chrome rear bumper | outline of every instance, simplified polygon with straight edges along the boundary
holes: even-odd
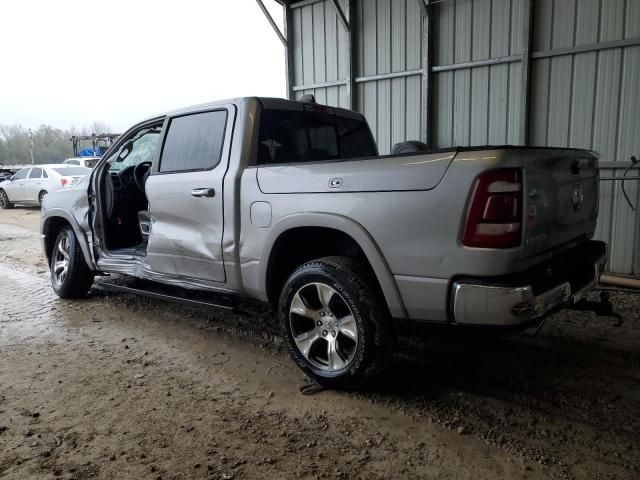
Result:
[[[453,321],[458,324],[486,326],[514,326],[541,319],[558,309],[578,302],[597,285],[599,277],[607,261],[606,252],[593,261],[592,276],[573,292],[570,281],[563,282],[536,295],[532,285],[526,285],[506,286],[497,285],[477,279],[457,282],[453,283],[452,302]]]

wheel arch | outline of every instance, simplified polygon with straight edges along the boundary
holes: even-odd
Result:
[[[51,256],[56,239],[61,230],[67,226],[72,228],[77,238],[86,263],[92,269],[96,269],[89,250],[89,245],[86,236],[78,224],[76,220],[63,210],[59,210],[54,212],[50,212],[43,216],[41,223],[42,245],[44,253],[48,263],[50,265]]]
[[[286,278],[301,264],[322,256],[341,255],[357,258],[371,274],[382,294],[391,315],[396,318],[406,318],[406,312],[398,289],[390,269],[381,251],[364,227],[351,219],[340,215],[319,213],[289,215],[283,218],[273,226],[263,249],[262,258],[269,260],[261,262],[261,290],[266,293],[266,297],[272,304],[276,304]],[[304,242],[304,248],[296,249],[294,244]]]

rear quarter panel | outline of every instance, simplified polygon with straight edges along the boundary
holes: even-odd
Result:
[[[430,189],[397,191],[333,191],[294,193],[266,193],[260,189],[258,178],[261,169],[271,170],[268,174],[272,181],[278,167],[247,168],[243,174],[241,196],[242,200],[240,261],[243,266],[243,278],[249,289],[261,290],[264,286],[258,270],[250,267],[265,261],[262,246],[269,243],[276,224],[293,215],[303,219],[305,214],[321,213],[330,214],[349,219],[366,231],[383,257],[401,295],[408,317],[446,321],[448,288],[452,278],[459,275],[493,276],[525,269],[535,260],[521,258],[521,248],[502,250],[487,250],[464,247],[460,242],[460,234],[471,187],[476,176],[486,169],[501,167],[520,167],[523,161],[517,151],[501,150],[484,150],[458,153],[450,164],[442,179]],[[257,227],[251,223],[251,206],[252,202],[267,202],[271,207],[271,221],[268,227]],[[304,177],[319,176],[313,181],[318,185],[327,185],[332,174],[310,165],[296,168],[304,170]],[[288,181],[295,181],[296,175],[287,170]]]

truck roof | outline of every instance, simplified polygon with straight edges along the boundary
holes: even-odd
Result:
[[[151,120],[155,118],[185,114],[211,109],[225,105],[233,104],[237,105],[256,102],[260,103],[265,108],[273,109],[296,110],[301,111],[305,105],[315,105],[332,109],[335,114],[342,116],[354,118],[363,118],[361,114],[350,110],[336,107],[323,105],[313,102],[306,102],[296,101],[273,97],[239,97],[237,98],[227,99],[199,104],[185,107],[170,111],[146,119]]]

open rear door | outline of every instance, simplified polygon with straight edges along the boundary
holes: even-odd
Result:
[[[222,251],[223,225],[223,203],[222,186],[228,163],[235,107],[231,105],[213,110],[172,117],[169,121],[158,165],[154,165],[153,170],[145,186],[150,211],[151,223],[147,251],[147,266],[155,273],[218,282],[226,282]]]

